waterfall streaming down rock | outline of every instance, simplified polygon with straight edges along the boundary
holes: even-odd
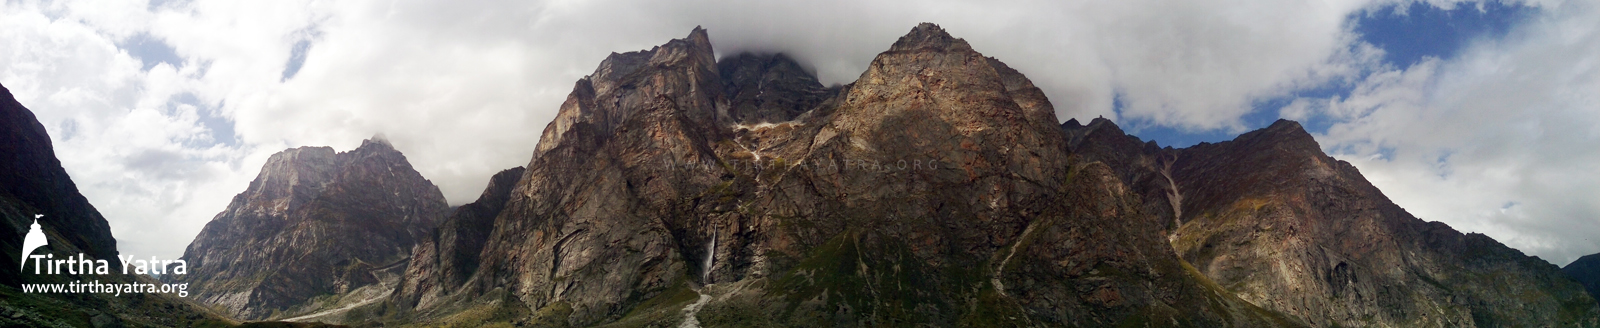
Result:
[[[715,229],[713,229],[710,241],[707,245],[707,249],[706,256],[703,262],[702,273],[702,284],[708,284],[711,282],[709,277],[715,256],[717,237]]]

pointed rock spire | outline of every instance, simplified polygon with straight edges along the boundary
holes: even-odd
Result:
[[[900,38],[892,45],[890,51],[909,51],[926,49],[933,50],[943,50],[960,49],[971,50],[970,46],[962,39],[954,38],[938,25],[924,22],[913,28],[911,32]]]

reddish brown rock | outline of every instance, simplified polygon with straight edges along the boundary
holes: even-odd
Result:
[[[791,67],[778,74],[743,74],[719,69],[773,69],[745,56],[711,66],[712,52],[703,29],[650,51],[613,55],[575,88],[493,225],[479,265],[461,287],[420,284],[402,294],[435,295],[438,302],[396,300],[401,309],[391,317],[449,323],[467,310],[504,312],[509,323],[583,326],[605,324],[677,325],[687,313],[706,325],[876,326],[881,325],[1108,325],[1142,320],[1193,325],[1294,326],[1292,322],[1222,292],[1179,259],[1114,173],[1099,163],[1073,163],[1049,102],[1025,77],[931,24],[922,24],[877,58],[859,80],[804,109],[817,89],[810,75],[789,87],[768,88],[752,99],[741,87],[712,89],[707,86],[750,86],[749,81],[794,75]],[[415,281],[444,281],[444,270],[412,270]],[[751,117],[787,119],[771,125],[737,125]]]
[[[1325,155],[1312,137],[1296,122],[1281,120],[1266,128],[1244,134],[1231,141],[1180,149],[1140,147],[1108,121],[1097,120],[1088,126],[1063,126],[1078,141],[1075,150],[1085,158],[1119,164],[1122,178],[1141,190],[1148,208],[1179,204],[1165,216],[1181,213],[1172,243],[1181,256],[1221,286],[1253,304],[1300,318],[1317,327],[1354,326],[1457,327],[1544,326],[1595,326],[1600,313],[1593,300],[1561,275],[1553,264],[1509,248],[1482,234],[1462,234],[1442,223],[1419,220],[1386,198],[1350,164]],[[1169,175],[1176,184],[1176,193],[1164,179]]]

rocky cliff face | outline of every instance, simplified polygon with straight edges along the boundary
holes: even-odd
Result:
[[[1561,269],[1573,279],[1583,285],[1591,297],[1600,299],[1600,254],[1592,254],[1580,258]]]
[[[50,239],[51,246],[68,247],[94,258],[108,260],[113,267],[120,268],[115,240],[105,219],[80,193],[54,154],[52,143],[44,127],[29,110],[16,101],[8,89],[0,88],[5,93],[0,100],[0,143],[0,187],[0,211],[6,219],[0,225],[0,247],[5,251],[0,262],[0,280],[7,282],[21,282],[18,258],[13,256],[21,252],[23,238],[35,220],[35,215],[44,215],[37,220]]]
[[[878,56],[856,82],[825,89],[799,65],[780,55],[733,55],[716,62],[705,30],[647,51],[611,55],[569,95],[524,172],[498,174],[478,202],[464,207],[415,251],[411,266],[379,322],[504,323],[540,326],[1137,326],[1265,327],[1402,326],[1595,326],[1600,308],[1551,266],[1484,237],[1417,220],[1387,200],[1349,165],[1326,156],[1298,124],[1285,121],[1226,143],[1166,149],[1127,135],[1108,120],[1058,125],[1050,102],[1024,75],[931,24],[921,24]]]
[[[578,84],[544,134],[537,151],[490,227],[475,271],[449,271],[415,263],[394,303],[402,310],[388,317],[449,323],[503,320],[522,324],[587,325],[674,325],[690,321],[714,325],[1071,325],[1098,326],[1142,322],[1164,325],[1233,326],[1297,326],[1296,321],[1243,301],[1185,264],[1165,241],[1161,225],[1107,164],[1073,160],[1047,98],[1022,75],[931,24],[922,24],[881,54],[854,84],[823,90],[811,75],[781,56],[735,55],[716,63],[705,30],[648,51],[612,55]],[[419,247],[417,253],[444,259],[442,247]],[[470,235],[461,223],[438,235]]]
[[[505,207],[513,188],[526,171],[522,166],[500,172],[492,177],[488,186],[476,201],[459,207],[426,238],[421,239],[413,249],[411,258],[404,275],[391,299],[395,303],[407,307],[429,307],[441,301],[441,297],[448,296],[447,292],[458,289],[479,266],[481,252],[493,228],[494,220]]]
[[[1197,145],[1186,149],[1156,148],[1153,143],[1143,145],[1107,120],[1098,119],[1083,127],[1074,121],[1063,125],[1073,151],[1085,159],[1114,164],[1123,180],[1139,193],[1150,211],[1164,217],[1172,244],[1180,256],[1227,290],[1260,307],[1301,318],[1313,326],[1484,327],[1517,326],[1595,326],[1600,315],[1594,300],[1584,294],[1552,265],[1505,246],[1482,234],[1462,234],[1441,223],[1421,221],[1391,202],[1350,164],[1326,156],[1311,136],[1293,121],[1282,121],[1227,142]]]
[[[52,143],[44,127],[29,109],[22,106],[4,86],[0,86],[0,218],[0,296],[0,327],[95,326],[170,327],[225,323],[223,318],[179,297],[163,294],[129,294],[120,296],[80,293],[23,293],[21,284],[88,282],[107,284],[136,283],[154,283],[149,277],[123,275],[116,245],[107,222],[78,190],[55,156]],[[91,260],[105,260],[109,266],[106,274],[35,274],[35,266],[31,261],[25,266],[18,262],[23,242],[38,214],[37,221],[50,245],[29,254],[51,254],[57,259],[82,255]]]
[[[327,294],[340,294],[380,282],[374,270],[406,259],[413,247],[449,209],[440,191],[412,168],[403,155],[378,136],[352,151],[337,154],[329,147],[304,147],[286,150],[272,156],[256,179],[204,228],[184,253],[191,274],[174,277],[176,282],[189,282],[199,301],[220,306],[236,317],[247,319],[283,318],[296,314],[311,297]]]
[[[792,120],[832,95],[838,89],[825,89],[815,77],[798,63],[782,54],[760,54],[742,53],[720,60],[717,65],[724,87],[724,93],[729,99],[728,115],[730,120],[746,124],[774,123]]]

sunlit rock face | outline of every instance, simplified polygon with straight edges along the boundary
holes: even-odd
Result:
[[[381,282],[376,270],[406,260],[415,242],[426,235],[449,210],[439,189],[414,170],[403,155],[378,136],[352,151],[337,153],[330,147],[300,147],[274,154],[265,164],[257,178],[202,230],[183,255],[191,273],[170,278],[173,282],[189,283],[198,301],[216,305],[237,318],[254,320],[285,317],[296,307],[319,295],[340,294]]]
[[[542,137],[525,171],[510,170],[492,178],[479,202],[463,207],[414,251],[411,266],[377,321],[572,326],[969,326],[1399,327],[1593,326],[1600,312],[1593,300],[1549,265],[1478,235],[1462,235],[1441,224],[1419,221],[1388,201],[1350,165],[1327,156],[1297,123],[1284,121],[1224,143],[1170,150],[1125,134],[1108,120],[1059,124],[1049,99],[1022,74],[932,24],[921,24],[877,56],[854,83],[824,88],[803,66],[780,54],[730,54],[718,60],[705,29],[649,50],[612,55],[577,83]]]
[[[579,81],[490,227],[475,270],[464,280],[444,269],[410,270],[405,291],[391,301],[401,309],[394,317],[448,323],[489,307],[512,323],[586,326],[609,323],[678,324],[699,294],[711,296],[692,315],[707,326],[764,324],[834,325],[1110,325],[1132,319],[1195,325],[1294,326],[1294,322],[1238,299],[1185,266],[1160,233],[1162,222],[1140,210],[1141,203],[1105,164],[1073,160],[1048,100],[1026,77],[932,24],[922,24],[878,56],[856,83],[824,89],[809,72],[781,55],[732,55],[717,63],[705,30],[647,51],[613,54],[591,75]],[[416,253],[449,258],[438,247]]]
[[[1142,145],[1107,120],[1098,119],[1085,126],[1073,121],[1063,125],[1072,141],[1071,148],[1085,159],[1112,163],[1125,183],[1144,196],[1145,208],[1171,222],[1166,229],[1178,254],[1225,289],[1257,306],[1294,317],[1316,327],[1355,326],[1430,327],[1594,326],[1599,313],[1594,301],[1550,263],[1505,246],[1482,234],[1463,234],[1442,223],[1421,221],[1390,201],[1349,163],[1326,156],[1313,138],[1297,122],[1281,120],[1263,129],[1244,134],[1231,141],[1176,149]]]

